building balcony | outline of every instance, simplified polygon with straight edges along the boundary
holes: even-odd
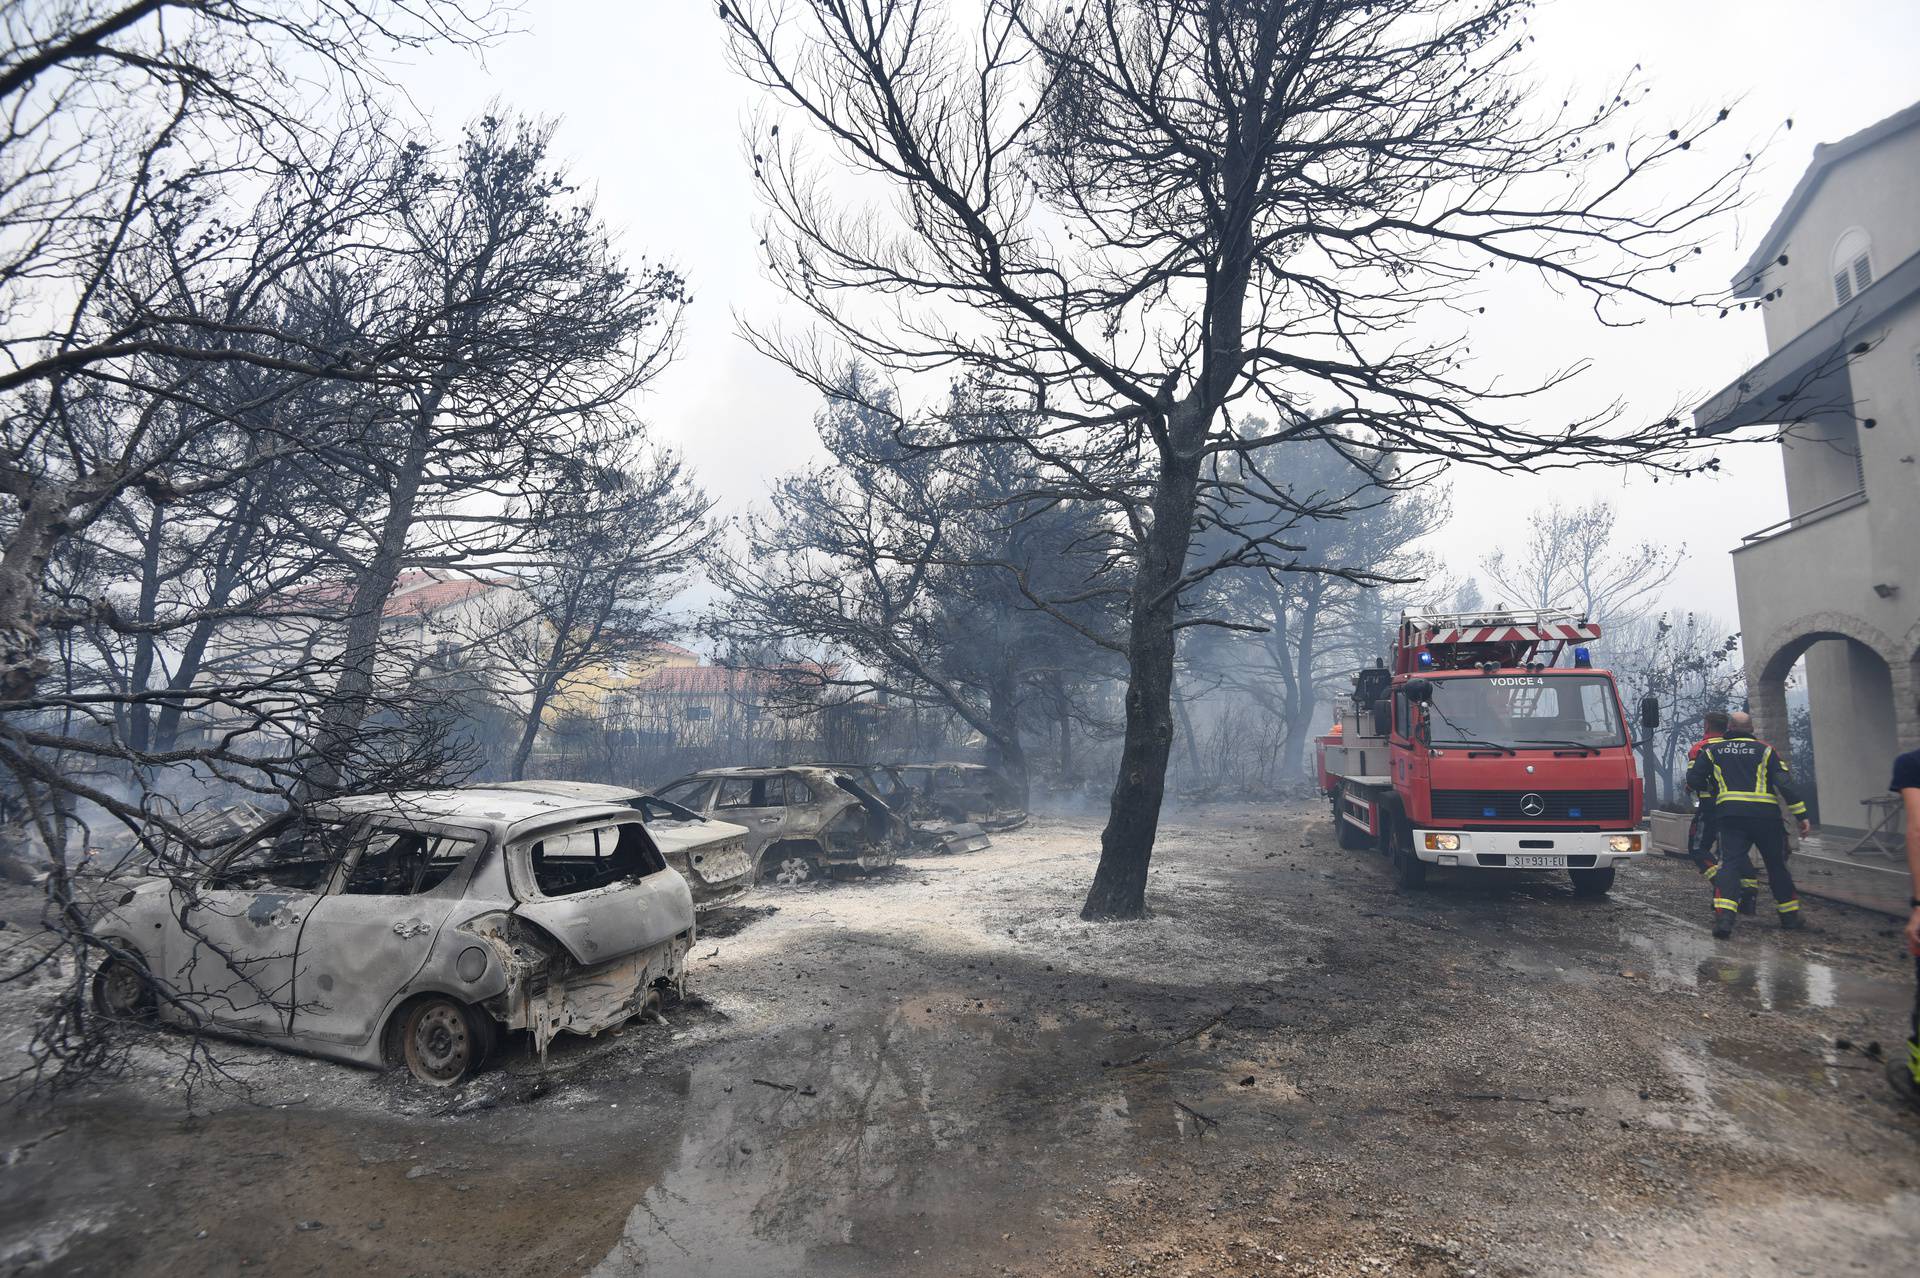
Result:
[[[1841,514],[1865,503],[1867,499],[1864,489],[1859,489],[1786,518],[1743,537],[1740,550],[1812,525]]]

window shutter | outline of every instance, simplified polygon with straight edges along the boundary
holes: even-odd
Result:
[[[1868,253],[1862,254],[1852,264],[1855,292],[1864,291],[1872,281],[1873,277]]]
[[[1853,290],[1848,272],[1843,269],[1834,276],[1834,282],[1835,292],[1838,304],[1844,305],[1852,300]]]

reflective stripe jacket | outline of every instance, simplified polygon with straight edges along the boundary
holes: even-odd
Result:
[[[1727,737],[1705,743],[1688,770],[1687,784],[1694,792],[1711,797],[1721,813],[1777,811],[1777,801],[1784,800],[1795,817],[1805,815],[1806,806],[1794,787],[1787,764],[1770,746],[1751,737]]]

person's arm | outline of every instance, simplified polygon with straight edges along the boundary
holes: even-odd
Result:
[[[1697,795],[1705,795],[1712,792],[1712,762],[1707,750],[1702,749],[1694,757],[1688,769],[1685,780],[1688,789]]]
[[[1910,900],[1920,900],[1920,787],[1909,786],[1899,791],[1904,804],[1906,853],[1913,884]],[[1905,937],[1910,954],[1920,957],[1920,905],[1911,910],[1905,930]]]
[[[1804,837],[1811,833],[1812,826],[1807,817],[1807,808],[1805,802],[1798,794],[1789,767],[1779,752],[1769,747],[1767,757],[1769,776],[1768,780],[1775,793],[1788,803],[1788,812],[1798,820],[1799,833]]]

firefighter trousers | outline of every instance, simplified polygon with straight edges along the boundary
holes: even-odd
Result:
[[[1715,909],[1737,910],[1739,887],[1754,875],[1750,854],[1757,851],[1766,869],[1770,890],[1782,915],[1799,910],[1800,903],[1787,863],[1785,830],[1777,809],[1760,810],[1750,814],[1722,809],[1717,817],[1718,837],[1721,854],[1718,871],[1715,877]]]
[[[1711,798],[1699,803],[1689,828],[1687,855],[1701,873],[1710,877],[1716,860],[1715,847],[1717,836],[1716,810]]]

